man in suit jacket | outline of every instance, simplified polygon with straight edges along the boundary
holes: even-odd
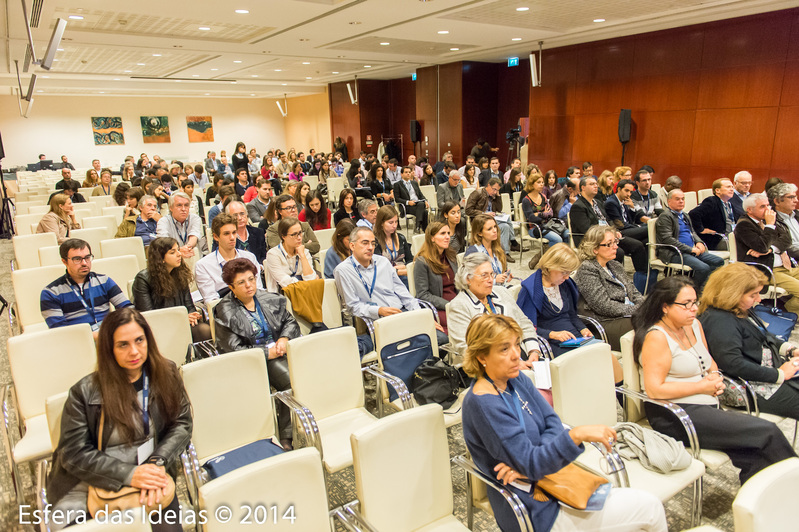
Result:
[[[752,183],[752,176],[750,172],[744,170],[735,174],[733,184],[734,182],[734,194],[730,201],[735,209],[736,207],[740,212],[744,212],[742,205],[743,200],[749,195]]]
[[[770,188],[767,195],[777,214],[777,219],[776,223],[777,227],[782,227],[791,235],[791,245],[787,250],[789,257],[799,261],[799,211],[796,210],[797,204],[797,186],[791,183],[780,183]]]
[[[776,285],[786,290],[792,297],[785,304],[786,310],[797,313],[799,309],[799,268],[792,267],[787,251],[791,243],[790,233],[783,227],[776,226],[777,215],[769,206],[767,196],[763,193],[749,195],[742,203],[747,214],[739,219],[734,231],[737,248],[737,258],[739,262],[752,262],[772,268]]]
[[[604,207],[609,221],[626,237],[633,238],[640,241],[645,244],[648,240],[648,235],[647,222],[650,218],[641,209],[637,209],[630,197],[635,189],[634,181],[627,179],[623,179],[618,182],[616,194],[611,194],[605,202]]]
[[[730,179],[722,178],[713,182],[712,187],[713,195],[705,199],[689,213],[694,227],[696,231],[711,250],[726,250],[727,246],[720,235],[730,234],[735,227],[735,222],[745,213],[736,209],[730,201],[734,194],[734,188]]]
[[[572,206],[568,215],[570,219],[573,238],[577,246],[582,241],[582,237],[592,225],[610,225],[604,208],[595,198],[598,192],[598,185],[595,177],[585,177],[580,180],[580,195]],[[641,293],[645,293],[648,264],[646,248],[643,243],[633,238],[621,238],[618,245],[617,260],[623,262],[623,255],[629,255],[634,263],[635,273],[633,279],[635,286]]]
[[[396,203],[402,205],[400,212],[410,214],[415,216],[416,220],[415,232],[424,232],[427,226],[428,220],[428,212],[429,204],[421,191],[417,181],[413,177],[414,170],[410,165],[402,168],[401,180],[395,183],[393,189]]]
[[[479,175],[478,179],[481,187],[485,187],[491,178],[498,178],[502,183],[502,174],[500,174],[499,169],[500,163],[498,157],[492,157],[489,164],[489,168],[482,170]]]
[[[683,212],[685,205],[685,195],[681,189],[673,189],[668,196],[668,210],[664,211],[656,220],[656,237],[657,243],[676,247],[681,252],[682,256],[669,247],[658,247],[656,252],[659,259],[665,263],[683,264],[692,268],[696,285],[701,290],[710,274],[716,269],[724,265],[723,259],[708,252],[705,245],[693,228],[690,217]]]

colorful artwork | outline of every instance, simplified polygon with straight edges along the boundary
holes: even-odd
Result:
[[[186,116],[187,122],[189,143],[202,142],[210,142],[214,141],[213,125],[211,116]]]
[[[92,128],[95,145],[124,145],[124,137],[121,117],[91,117]]]
[[[171,140],[168,121],[168,117],[164,116],[140,116],[143,139],[143,143],[170,143]]]

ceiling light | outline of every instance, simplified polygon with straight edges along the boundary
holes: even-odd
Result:
[[[309,80],[313,79],[311,78],[313,77],[307,77],[304,79]]]
[[[84,18],[83,16],[77,15],[69,15],[69,17],[67,18],[74,20],[83,20]]]
[[[229,83],[233,84],[237,84],[237,81],[232,81]]]
[[[251,92],[250,96],[256,96],[256,94],[252,93]]]
[[[440,30],[442,31],[438,31],[437,33],[442,35],[446,34],[449,34],[449,31],[445,30]]]
[[[362,23],[359,21],[352,21],[348,23],[351,25],[358,25]]]
[[[519,37],[517,37],[510,39],[513,41],[520,41],[523,39]]]
[[[45,91],[43,90],[37,90],[38,93],[42,93]]]
[[[57,51],[59,51],[63,52],[65,50],[62,48],[57,48]]]
[[[529,11],[529,7],[518,7],[520,8],[516,8],[517,13],[518,12],[522,12]]]
[[[274,69],[275,72],[280,72],[283,70],[281,69]]]
[[[205,93],[206,96],[209,96],[211,94],[209,93]]]
[[[124,70],[123,73],[132,73],[132,71],[130,70]]]
[[[103,94],[106,92],[102,91],[99,91],[99,94]]]
[[[593,22],[598,23],[604,22],[607,20],[603,18],[596,18],[598,19],[594,19]]]
[[[119,78],[113,78],[114,81],[118,81],[121,79]]]
[[[200,77],[199,74],[193,74],[192,77]]]
[[[364,68],[371,68],[371,65],[364,65]]]
[[[59,61],[61,60],[56,58],[54,59],[52,60],[54,61]]]
[[[202,26],[198,28],[198,30],[203,31],[209,31],[212,29],[209,27]]]
[[[252,76],[251,74],[251,77],[256,78],[259,76],[257,74],[253,74]]]
[[[378,43],[382,46],[387,46],[391,44],[388,42],[380,42],[382,43]]]
[[[146,64],[144,63],[137,63],[138,66],[146,66]]]
[[[162,55],[163,54],[159,54],[155,53],[151,55],[154,57],[161,57]]]
[[[241,14],[249,14],[249,11],[245,9],[238,9],[234,11],[236,12],[234,13]]]
[[[217,71],[220,69],[216,68],[212,68],[209,70],[213,71]]]
[[[50,77],[48,76],[46,76],[42,75],[44,76],[39,76],[40,78],[47,79]]]
[[[283,83],[280,85],[284,86],[287,86],[287,83]]]
[[[339,74],[339,72],[337,71],[333,71],[332,74]]]
[[[460,49],[456,47],[452,47],[454,48],[450,48],[450,51],[459,51]]]
[[[237,64],[239,64],[243,62],[240,60],[234,60],[233,62]]]
[[[312,63],[308,62],[302,62],[303,65],[309,65]]]

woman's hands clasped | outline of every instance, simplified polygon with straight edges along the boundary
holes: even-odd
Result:
[[[160,502],[164,495],[164,491],[168,485],[167,475],[164,467],[160,467],[153,464],[142,464],[135,468],[131,482],[131,486],[135,488],[141,489],[140,504],[145,504],[151,506]]]

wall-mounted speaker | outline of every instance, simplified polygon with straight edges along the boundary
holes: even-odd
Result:
[[[619,141],[624,144],[630,141],[631,133],[631,109],[621,109],[619,117],[618,128],[618,133]]]
[[[47,48],[45,54],[41,60],[41,67],[46,70],[50,70],[54,59],[67,25],[67,21],[58,17],[55,25]]]
[[[421,125],[419,121],[415,120],[410,120],[410,138],[412,143],[421,142],[422,138],[421,133]]]

